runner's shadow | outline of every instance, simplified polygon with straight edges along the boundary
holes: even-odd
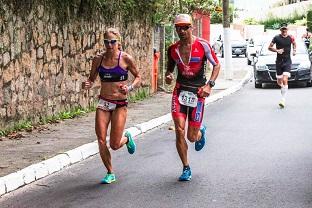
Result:
[[[280,89],[280,85],[279,87],[278,85],[274,83],[275,84],[267,83],[265,84],[263,84],[263,89]],[[306,87],[305,83],[289,83],[289,88],[304,88]]]

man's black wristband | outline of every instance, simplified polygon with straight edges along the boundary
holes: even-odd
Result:
[[[210,80],[206,82],[206,85],[209,85],[211,88],[215,86],[215,81],[214,80]]]

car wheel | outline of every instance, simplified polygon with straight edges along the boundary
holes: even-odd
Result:
[[[306,85],[308,87],[312,87],[312,80],[311,80],[307,82]]]
[[[250,65],[251,65],[251,62],[248,58],[247,60],[247,64]]]
[[[255,80],[255,88],[262,88],[262,83],[256,82]]]

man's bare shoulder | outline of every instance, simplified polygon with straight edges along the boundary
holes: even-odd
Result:
[[[210,45],[209,41],[208,41],[205,39],[198,37],[197,36],[197,40],[200,42],[205,43]]]
[[[175,47],[179,44],[180,41],[176,41],[176,42],[170,44],[168,48],[169,49]]]

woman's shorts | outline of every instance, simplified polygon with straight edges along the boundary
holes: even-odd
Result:
[[[128,103],[127,99],[121,100],[113,100],[107,99],[101,96],[99,96],[99,101],[97,107],[97,109],[100,109],[106,111],[113,111],[118,108],[123,107],[128,105]]]

